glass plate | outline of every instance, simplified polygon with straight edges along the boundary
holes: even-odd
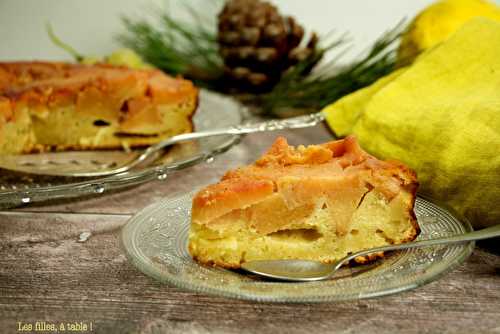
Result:
[[[9,171],[0,169],[0,207],[5,208],[52,199],[78,197],[92,194],[97,195],[122,188],[136,185],[154,180],[167,180],[169,171],[181,169],[206,160],[211,160],[214,156],[227,150],[239,140],[239,136],[221,136],[176,145],[167,152],[157,165],[142,169],[107,177],[89,178],[59,177],[38,175]],[[231,98],[207,91],[200,91],[200,97],[199,106],[193,119],[195,127],[198,131],[231,126],[241,124],[245,114],[243,106]],[[89,151],[48,153],[53,155],[57,155],[57,159],[73,161],[84,160],[92,161],[101,159],[105,160],[116,155],[125,154],[121,149],[114,151]],[[25,155],[27,160],[32,159],[32,163],[43,165],[44,154]]]
[[[194,192],[183,196],[158,202],[146,208],[130,219],[122,232],[122,244],[129,259],[139,270],[156,279],[187,290],[235,298],[271,302],[323,302],[352,300],[387,295],[415,288],[434,280],[464,261],[471,253],[474,247],[474,242],[462,244],[415,249],[389,254],[383,259],[372,264],[341,269],[335,279],[317,282],[298,283],[266,281],[256,276],[237,271],[202,266],[192,260],[187,249],[187,241],[190,223],[191,200]],[[418,239],[443,237],[472,231],[470,224],[458,220],[447,211],[424,199],[416,198],[415,212],[422,231]]]

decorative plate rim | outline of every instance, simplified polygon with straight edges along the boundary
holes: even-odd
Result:
[[[165,203],[174,201],[187,196],[193,196],[194,192],[190,192],[173,197],[164,199],[149,205],[130,218],[122,229],[120,239],[121,246],[128,260],[140,271],[158,281],[191,292],[208,294],[214,296],[261,302],[288,303],[307,303],[340,302],[386,296],[414,289],[436,280],[448,273],[464,262],[473,252],[475,245],[474,241],[462,243],[462,250],[454,258],[452,263],[442,264],[422,274],[416,281],[392,288],[366,293],[361,293],[355,298],[337,298],[333,295],[309,295],[305,297],[278,297],[270,295],[263,296],[244,291],[233,292],[211,287],[203,286],[178,279],[171,275],[165,275],[157,269],[151,259],[144,255],[135,238],[144,218],[150,217],[156,212],[160,210]],[[460,220],[449,210],[435,204],[419,195],[416,200],[445,212],[459,224],[463,233],[473,231],[471,224],[465,219]],[[287,282],[286,284],[313,284],[318,282],[294,283]],[[460,245],[441,246],[442,248],[459,247]],[[143,255],[141,258],[137,254]],[[218,269],[223,271],[226,269]]]

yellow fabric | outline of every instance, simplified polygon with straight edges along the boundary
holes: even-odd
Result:
[[[417,55],[423,51],[433,47],[449,38],[453,33],[467,22],[477,17],[484,17],[500,21],[500,7],[490,1],[482,0],[443,0],[430,5],[414,18],[402,38],[401,45],[398,54],[398,63],[403,64],[411,62]]]
[[[340,99],[334,104],[324,109],[327,120],[338,131],[337,134],[343,136],[349,134],[359,118],[363,114],[366,103],[368,101],[379,91],[389,83],[403,73],[407,69],[403,68],[395,71],[385,77],[382,78],[373,84],[348,95]],[[343,116],[341,117],[337,117],[337,113]]]
[[[354,133],[364,148],[376,156],[386,159],[396,159],[404,162],[416,171],[421,184],[420,191],[440,202],[446,203],[471,221],[476,228],[500,223],[500,23],[482,18],[468,22],[446,42],[423,55],[413,65],[379,81],[369,88],[356,92],[325,109],[328,123],[336,134],[341,136]],[[348,100],[356,101],[349,106]]]

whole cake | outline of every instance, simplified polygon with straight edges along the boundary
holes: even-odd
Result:
[[[417,185],[415,173],[400,163],[391,161],[381,161],[363,151],[353,136],[319,145],[293,147],[283,138],[278,138],[269,151],[253,164],[227,172],[218,183],[206,187],[195,195],[192,205],[192,221],[189,239],[189,251],[194,259],[204,264],[233,268],[239,268],[241,263],[254,260],[285,259],[305,259],[332,262],[350,253],[368,248],[411,241],[418,235],[419,230],[413,210]],[[369,257],[355,259],[361,263],[367,261]]]
[[[191,119],[197,105],[198,92],[191,82],[180,78],[172,78],[157,70],[136,70],[108,65],[85,65],[49,62],[13,62],[0,64],[0,154],[13,154],[49,150],[125,148],[148,145],[177,134],[193,131]]]

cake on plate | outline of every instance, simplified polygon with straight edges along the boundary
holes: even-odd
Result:
[[[174,135],[193,131],[193,125],[191,119],[197,106],[198,91],[191,82],[180,78],[172,78],[158,70],[134,70],[127,68],[101,64],[97,65],[86,65],[51,62],[0,62],[0,154],[11,154],[53,150],[69,150],[126,148],[149,145]]]
[[[194,196],[192,206],[192,220],[189,238],[189,250],[193,258],[200,263],[238,269],[243,262],[255,260],[285,259],[303,259],[316,260],[328,263],[335,261],[353,252],[368,248],[413,241],[420,231],[413,211],[417,186],[416,174],[399,162],[378,160],[361,149],[353,136],[319,145],[293,147],[283,138],[278,138],[269,151],[253,164],[227,172],[218,183],[205,187]],[[355,260],[362,263],[378,255],[360,257]]]

